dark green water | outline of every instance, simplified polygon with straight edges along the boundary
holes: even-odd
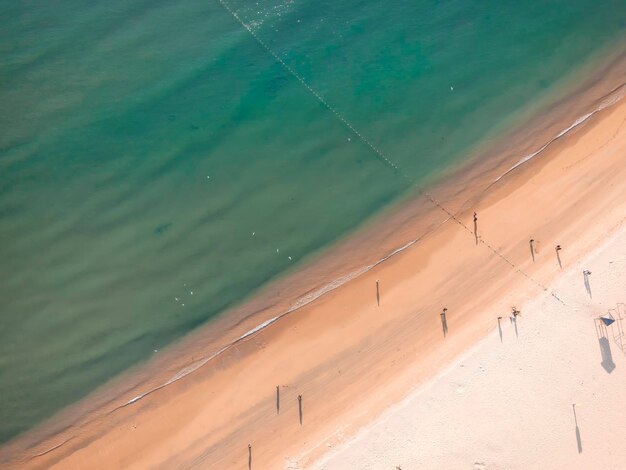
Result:
[[[0,443],[20,433],[239,301],[304,257],[330,244],[407,192],[410,184],[387,166],[272,57],[217,1],[61,0],[47,2],[0,0]],[[543,96],[625,28],[626,2],[614,0],[531,1],[240,1],[228,2],[269,46],[347,119],[419,184],[463,158],[471,147],[510,122],[538,97]]]

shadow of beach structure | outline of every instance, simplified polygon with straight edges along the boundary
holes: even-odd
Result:
[[[595,319],[594,321],[602,359],[601,364],[607,373],[611,373],[616,367],[615,363],[613,362],[611,349],[610,344],[607,333],[607,328],[600,319]]]
[[[587,292],[590,298],[592,298],[592,294],[590,285],[589,276],[591,275],[591,271],[587,270],[585,270],[583,271],[584,279],[584,284]]]
[[[572,404],[573,414],[574,412],[575,426],[575,433],[577,445],[578,453],[582,453],[582,443],[580,431],[577,421],[576,408],[577,404]]]
[[[613,318],[615,319],[615,323],[612,326],[615,328],[612,328],[613,332],[613,338],[614,342],[621,351],[626,355],[626,339],[624,333],[623,325],[623,321],[626,317],[626,304],[622,303],[618,303],[616,309],[609,310],[609,313],[613,313]]]

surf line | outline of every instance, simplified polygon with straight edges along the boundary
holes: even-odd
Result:
[[[125,403],[111,410],[108,414],[137,402],[143,398],[181,379],[194,372],[227,350],[260,331],[265,329],[285,316],[307,305],[327,293],[336,289],[367,272],[397,254],[402,252],[436,230],[451,219],[464,228],[468,233],[472,233],[471,229],[454,214],[448,210],[438,201],[428,193],[418,188],[418,193],[422,194],[434,205],[446,214],[447,218],[415,239],[396,249],[374,263],[359,269],[299,299],[286,311],[263,322],[212,354],[183,369],[161,385],[136,396]],[[370,148],[384,164],[399,174],[409,182],[413,184],[415,180],[408,175],[360,132],[299,75],[296,71],[281,59],[276,52],[267,45],[240,17],[224,0],[218,0],[221,5],[245,28],[262,47],[294,77],[350,130]],[[481,239],[481,243],[515,270],[546,292],[547,287],[522,270],[488,243]],[[561,299],[553,295],[555,299],[562,303]]]
[[[508,174],[529,161],[541,153],[553,143],[571,131],[585,123],[593,116],[599,112],[614,105],[623,99],[624,93],[624,88],[626,84],[621,84],[606,95],[604,100],[594,109],[590,112],[579,117],[569,126],[560,132],[537,150],[527,155],[522,158],[510,168],[495,179],[483,192],[489,189],[491,186],[499,181]]]
[[[398,248],[374,263],[357,270],[341,279],[334,281],[312,293],[299,299],[286,311],[258,325],[210,355],[188,366],[160,385],[136,396],[124,403],[110,410],[107,414],[133,404],[145,397],[181,379],[194,372],[227,350],[260,331],[265,329],[285,316],[307,305],[322,296],[340,287],[415,244],[450,220],[455,222],[471,234],[472,230],[455,215],[447,209],[430,194],[418,188],[417,192],[425,197],[435,206],[446,214],[447,218],[415,239]],[[217,0],[242,27],[248,31],[259,44],[352,132],[373,151],[384,164],[413,184],[415,180],[408,175],[360,132],[341,114],[331,105],[294,70],[277,55],[239,16],[224,0]],[[514,270],[545,291],[548,291],[547,287],[518,267],[511,261],[488,243],[481,238],[480,242],[494,254],[511,266]],[[562,303],[561,299],[553,295],[555,299]]]

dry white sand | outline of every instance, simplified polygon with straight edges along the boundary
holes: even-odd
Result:
[[[549,287],[565,302],[560,304],[547,292],[518,306],[523,313],[518,319],[518,337],[508,315],[502,318],[502,341],[497,329],[445,371],[387,411],[353,438],[328,453],[312,467],[317,470],[360,469],[516,469],[626,469],[626,338],[620,336],[626,325],[626,231],[622,225],[621,230],[593,253],[569,269]],[[603,357],[594,319],[609,310],[619,320],[605,330],[609,341]],[[586,291],[582,272],[585,268],[593,272],[590,277],[591,299]]]

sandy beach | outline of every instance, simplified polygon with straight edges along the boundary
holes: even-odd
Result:
[[[626,266],[626,233],[622,228],[601,246],[573,265],[550,287],[564,302],[556,302],[548,291],[517,306],[523,313],[514,324],[510,314],[504,314],[499,327],[473,348],[454,361],[452,365],[359,432],[356,437],[332,450],[309,468],[318,470],[399,468],[404,469],[451,468],[502,469],[552,468],[622,469],[626,461],[626,450],[623,444],[626,419],[626,410],[623,405],[626,400],[626,338],[624,334],[626,282],[623,273]],[[585,268],[592,271],[591,298],[586,291],[582,272]],[[598,315],[609,313],[617,321],[607,328],[598,321]]]
[[[131,387],[107,402],[106,412],[93,412],[85,420],[50,434],[26,435],[0,449],[0,461],[8,468],[203,468],[215,469],[380,468],[527,468],[537,466],[548,468],[621,468],[626,462],[618,441],[626,429],[624,355],[614,337],[618,323],[607,332],[615,369],[602,364],[593,318],[626,300],[624,222],[626,215],[626,104],[623,100],[599,112],[548,146],[539,157],[528,161],[475,196],[475,204],[452,214],[433,206],[427,195],[419,200],[432,211],[419,222],[433,229],[415,244],[301,308],[229,347],[179,380],[169,380],[177,368],[164,366],[154,383],[172,382],[138,398]],[[591,297],[584,289],[582,269],[591,269]],[[522,311],[516,327],[509,318],[512,305]],[[582,452],[578,452],[573,410],[577,413]],[[445,336],[440,312],[447,307]],[[554,249],[561,244],[561,268]],[[502,342],[496,319],[502,316]]]

